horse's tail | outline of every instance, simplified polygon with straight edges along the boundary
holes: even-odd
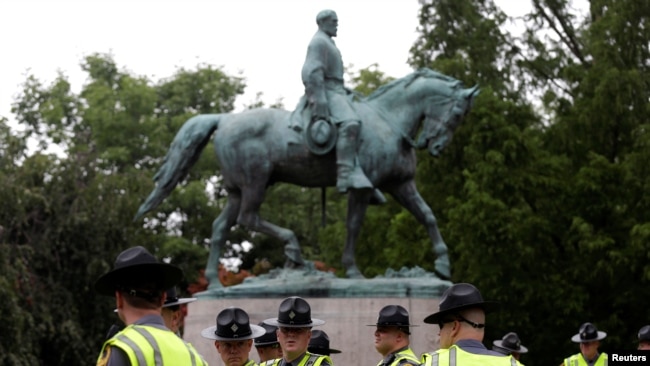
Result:
[[[218,126],[221,115],[217,114],[202,114],[190,118],[179,130],[172,143],[161,167],[154,177],[156,186],[147,198],[145,202],[140,206],[134,220],[136,220],[155,208],[171,193],[176,186],[187,174],[190,169],[198,159],[203,149],[209,141],[211,136]]]

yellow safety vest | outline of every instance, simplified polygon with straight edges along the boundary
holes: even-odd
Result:
[[[243,365],[246,366],[257,366],[257,365],[254,360],[249,360]]]
[[[319,355],[306,352],[303,357],[297,365],[292,362],[292,365],[297,366],[320,366],[323,361],[327,361],[329,365],[333,366],[333,362],[329,356]],[[264,365],[265,366],[278,366],[282,360],[282,358],[278,358],[280,359],[269,360],[265,362],[260,364],[260,366]]]
[[[427,366],[480,366],[484,365],[489,366],[522,366],[513,356],[501,356],[477,354],[470,353],[455,345],[453,345],[448,349],[441,349],[432,353],[426,353],[422,355],[421,364]]]
[[[589,365],[580,352],[569,357],[564,360],[564,366],[587,366]],[[606,353],[600,353],[594,365],[595,366],[608,366],[608,357]]]
[[[390,364],[392,366],[396,366],[400,365],[404,361],[411,361],[415,363],[413,364],[419,365],[420,361],[411,349],[408,348],[400,352],[394,354],[394,358]],[[384,359],[377,364],[377,366],[384,365]]]
[[[114,347],[122,349],[129,359],[131,365],[136,366],[173,365],[181,365],[204,366],[208,365],[202,357],[193,347],[184,341],[171,331],[144,325],[129,325],[124,329],[113,337],[104,343],[98,362],[102,360],[102,356],[106,347]]]

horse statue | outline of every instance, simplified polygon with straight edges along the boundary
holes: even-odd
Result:
[[[276,225],[261,218],[259,212],[267,187],[277,182],[285,182],[305,187],[330,187],[336,185],[336,159],[334,151],[326,154],[313,154],[306,145],[302,134],[288,127],[291,111],[259,108],[232,114],[205,114],[192,117],[181,128],[175,137],[160,169],[153,178],[157,185],[136,213],[136,219],[158,206],[187,174],[214,133],[214,148],[221,167],[224,188],[227,192],[227,203],[212,225],[209,256],[205,273],[211,287],[219,287],[217,271],[221,249],[232,226],[238,224],[250,230],[270,235],[285,242],[286,268],[302,267],[304,263],[296,236],[291,230]],[[478,87],[464,88],[460,81],[429,69],[422,69],[381,87],[369,96],[355,102],[355,107],[363,122],[358,153],[359,164],[374,186],[390,195],[417,218],[427,229],[436,259],[434,266],[436,273],[443,278],[450,278],[448,249],[440,234],[434,214],[417,190],[414,179],[416,166],[415,148],[427,148],[431,155],[437,156],[451,140],[454,131],[468,112],[478,91]],[[364,278],[355,263],[355,245],[373,190],[350,190],[348,194],[347,235],[342,261],[348,278]]]

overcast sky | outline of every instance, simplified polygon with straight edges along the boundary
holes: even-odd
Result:
[[[0,64],[0,115],[10,117],[10,106],[27,74],[31,73],[47,85],[55,79],[57,70],[61,70],[69,79],[75,92],[80,90],[87,78],[78,65],[85,56],[95,52],[111,53],[119,67],[155,80],[173,75],[177,67],[194,68],[199,62],[222,66],[227,73],[244,76],[247,82],[246,93],[238,98],[236,105],[238,110],[254,101],[256,93],[262,92],[264,102],[269,105],[281,97],[286,108],[293,109],[303,91],[300,72],[308,43],[316,30],[315,16],[322,9],[334,9],[339,17],[338,37],[334,39],[342,53],[344,63],[358,70],[377,62],[380,70],[393,77],[401,77],[412,71],[407,64],[410,49],[417,37],[419,2],[414,0],[130,0],[0,0],[0,26],[2,57]],[[497,0],[508,5],[508,10],[517,13],[530,6],[526,0]]]
[[[257,92],[264,92],[264,102],[268,104],[283,96],[286,108],[293,108],[303,91],[300,73],[308,43],[317,28],[315,18],[318,11],[329,8],[335,10],[339,17],[339,36],[335,40],[342,53],[344,64],[353,64],[356,70],[377,62],[383,72],[399,78],[411,72],[407,64],[408,52],[416,37],[418,2],[414,0],[376,0],[372,1],[308,0],[265,1],[261,0],[198,0],[168,1],[86,0],[69,1],[0,0],[0,30],[3,53],[0,70],[0,115],[8,116],[13,97],[19,90],[28,70],[39,79],[48,83],[55,78],[57,69],[62,70],[78,92],[87,78],[78,66],[84,56],[94,52],[111,53],[118,65],[138,75],[145,75],[154,80],[172,75],[179,65],[190,69],[201,62],[222,66],[228,73],[245,76],[247,83],[246,94],[237,100],[238,107],[253,101]]]

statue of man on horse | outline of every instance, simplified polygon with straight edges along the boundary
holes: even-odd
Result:
[[[426,228],[435,258],[435,271],[443,278],[450,278],[448,249],[441,235],[433,212],[418,191],[415,182],[416,158],[415,149],[426,149],[435,157],[449,144],[456,129],[470,110],[479,87],[465,88],[461,81],[429,69],[421,69],[381,87],[368,97],[353,98],[343,84],[343,65],[340,53],[331,38],[336,35],[338,20],[335,12],[326,9],[317,15],[318,30],[311,40],[302,72],[305,94],[294,112],[278,109],[259,108],[237,113],[205,114],[193,116],[178,131],[155,178],[156,186],[136,213],[136,219],[157,207],[185,177],[211,139],[219,163],[223,189],[228,193],[227,202],[213,223],[210,250],[205,273],[211,287],[219,286],[217,271],[220,255],[233,226],[237,224],[253,231],[270,235],[285,243],[286,267],[293,268],[305,265],[298,239],[292,230],[277,225],[260,217],[260,210],[268,186],[281,182],[312,188],[336,186],[340,192],[348,192],[347,232],[342,259],[347,278],[363,277],[355,262],[355,249],[367,206],[385,200],[378,189],[389,194]]]

